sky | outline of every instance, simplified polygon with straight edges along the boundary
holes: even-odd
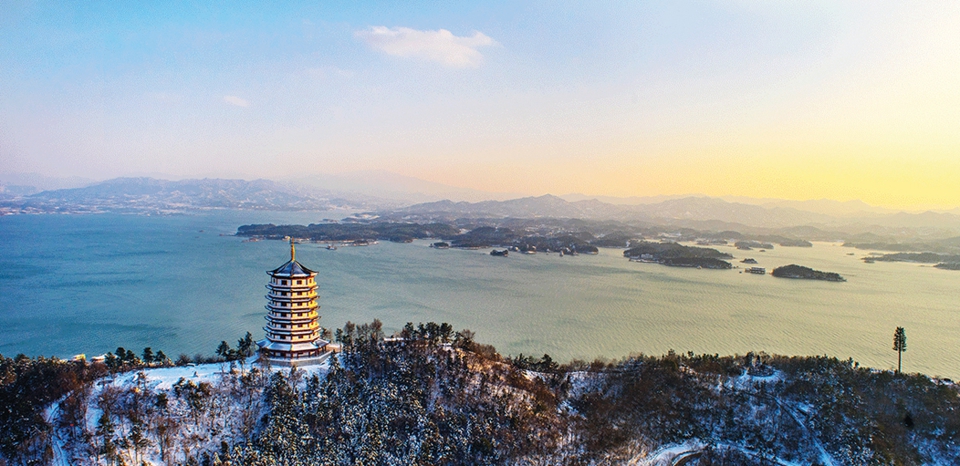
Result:
[[[104,179],[120,176],[274,178],[367,170],[384,170],[454,186],[498,192],[646,196],[694,193],[792,199],[859,199],[874,205],[902,208],[956,208],[960,200],[960,2],[817,1],[565,2],[336,2],[41,2],[6,0],[0,3],[0,173],[36,173]]]

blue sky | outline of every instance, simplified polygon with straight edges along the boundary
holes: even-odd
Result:
[[[278,5],[236,2],[162,2],[153,5],[86,2],[53,3],[7,1],[0,5],[0,171],[103,178],[141,174],[254,178],[382,169],[453,185],[496,191],[644,195],[694,193],[795,198],[859,198],[876,204],[904,206],[958,206],[960,194],[950,182],[960,177],[959,137],[960,6],[949,2],[590,2],[586,4],[554,2],[288,2]]]

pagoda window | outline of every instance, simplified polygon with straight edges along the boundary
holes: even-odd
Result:
[[[287,280],[281,280],[281,284],[284,285],[288,284],[287,283]]]

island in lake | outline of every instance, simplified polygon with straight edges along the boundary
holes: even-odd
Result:
[[[803,266],[792,264],[775,268],[771,273],[774,276],[780,278],[807,279],[839,282],[843,282],[847,280],[836,273],[819,271]]]
[[[879,255],[873,255],[863,258],[864,261],[899,262],[908,262],[917,263],[936,264],[937,268],[957,270],[950,266],[960,264],[960,254],[945,254],[930,252],[910,253],[912,252],[899,252]]]
[[[735,242],[734,246],[741,250],[762,249],[773,249],[774,247],[772,243],[766,242],[750,240],[743,240]]]
[[[660,243],[645,241],[641,241],[634,244],[622,254],[626,257],[643,262],[653,262],[668,266],[685,267],[696,267],[714,269],[731,269],[733,265],[722,259],[733,259],[730,254],[721,252],[715,249],[709,248],[686,246],[671,242],[664,242]]]

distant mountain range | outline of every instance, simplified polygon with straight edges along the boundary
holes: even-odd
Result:
[[[82,187],[40,191],[28,186],[0,184],[0,213],[43,212],[174,212],[195,209],[224,208],[270,210],[328,210],[336,208],[373,212],[385,219],[402,220],[477,218],[571,218],[665,225],[715,231],[757,229],[800,230],[811,226],[817,231],[841,231],[867,238],[871,235],[887,239],[899,237],[924,240],[954,237],[960,234],[960,211],[909,213],[874,207],[858,201],[841,202],[828,200],[798,201],[740,198],[743,202],[705,196],[642,198],[587,198],[581,195],[567,195],[568,199],[550,195],[470,202],[462,197],[482,197],[484,192],[456,188],[381,171],[371,171],[325,177],[306,177],[279,181],[263,180],[199,179],[172,181],[152,178],[119,178]],[[391,193],[405,193],[406,199],[424,197],[431,201],[416,204],[394,197]],[[445,193],[458,200],[436,200],[437,196]]]
[[[149,178],[118,178],[80,188],[50,190],[18,197],[0,204],[5,210],[18,209],[23,212],[166,212],[196,209],[222,208],[268,210],[328,210],[337,208],[357,210],[390,207],[398,203],[355,194],[346,199],[334,192],[308,188],[291,183],[283,183],[267,180],[240,180],[206,179],[172,181]]]
[[[35,173],[4,173],[0,175],[0,185],[4,185],[10,187],[16,186],[32,192],[39,192],[45,190],[77,188],[87,186],[96,183],[96,180],[79,177],[55,177],[47,176]]]
[[[934,212],[910,213],[891,211],[885,214],[865,212],[860,215],[830,215],[783,206],[751,205],[707,197],[690,197],[636,205],[616,205],[594,199],[586,200],[568,201],[556,196],[546,195],[504,201],[462,202],[442,201],[418,204],[381,213],[386,216],[403,217],[419,216],[423,218],[498,217],[531,218],[544,217],[577,218],[597,220],[612,220],[666,224],[702,229],[737,229],[743,227],[783,229],[810,226],[861,233],[872,232],[889,236],[898,236],[898,230],[910,229],[909,236],[949,237],[960,232],[960,215]],[[786,203],[792,206],[803,203]]]

